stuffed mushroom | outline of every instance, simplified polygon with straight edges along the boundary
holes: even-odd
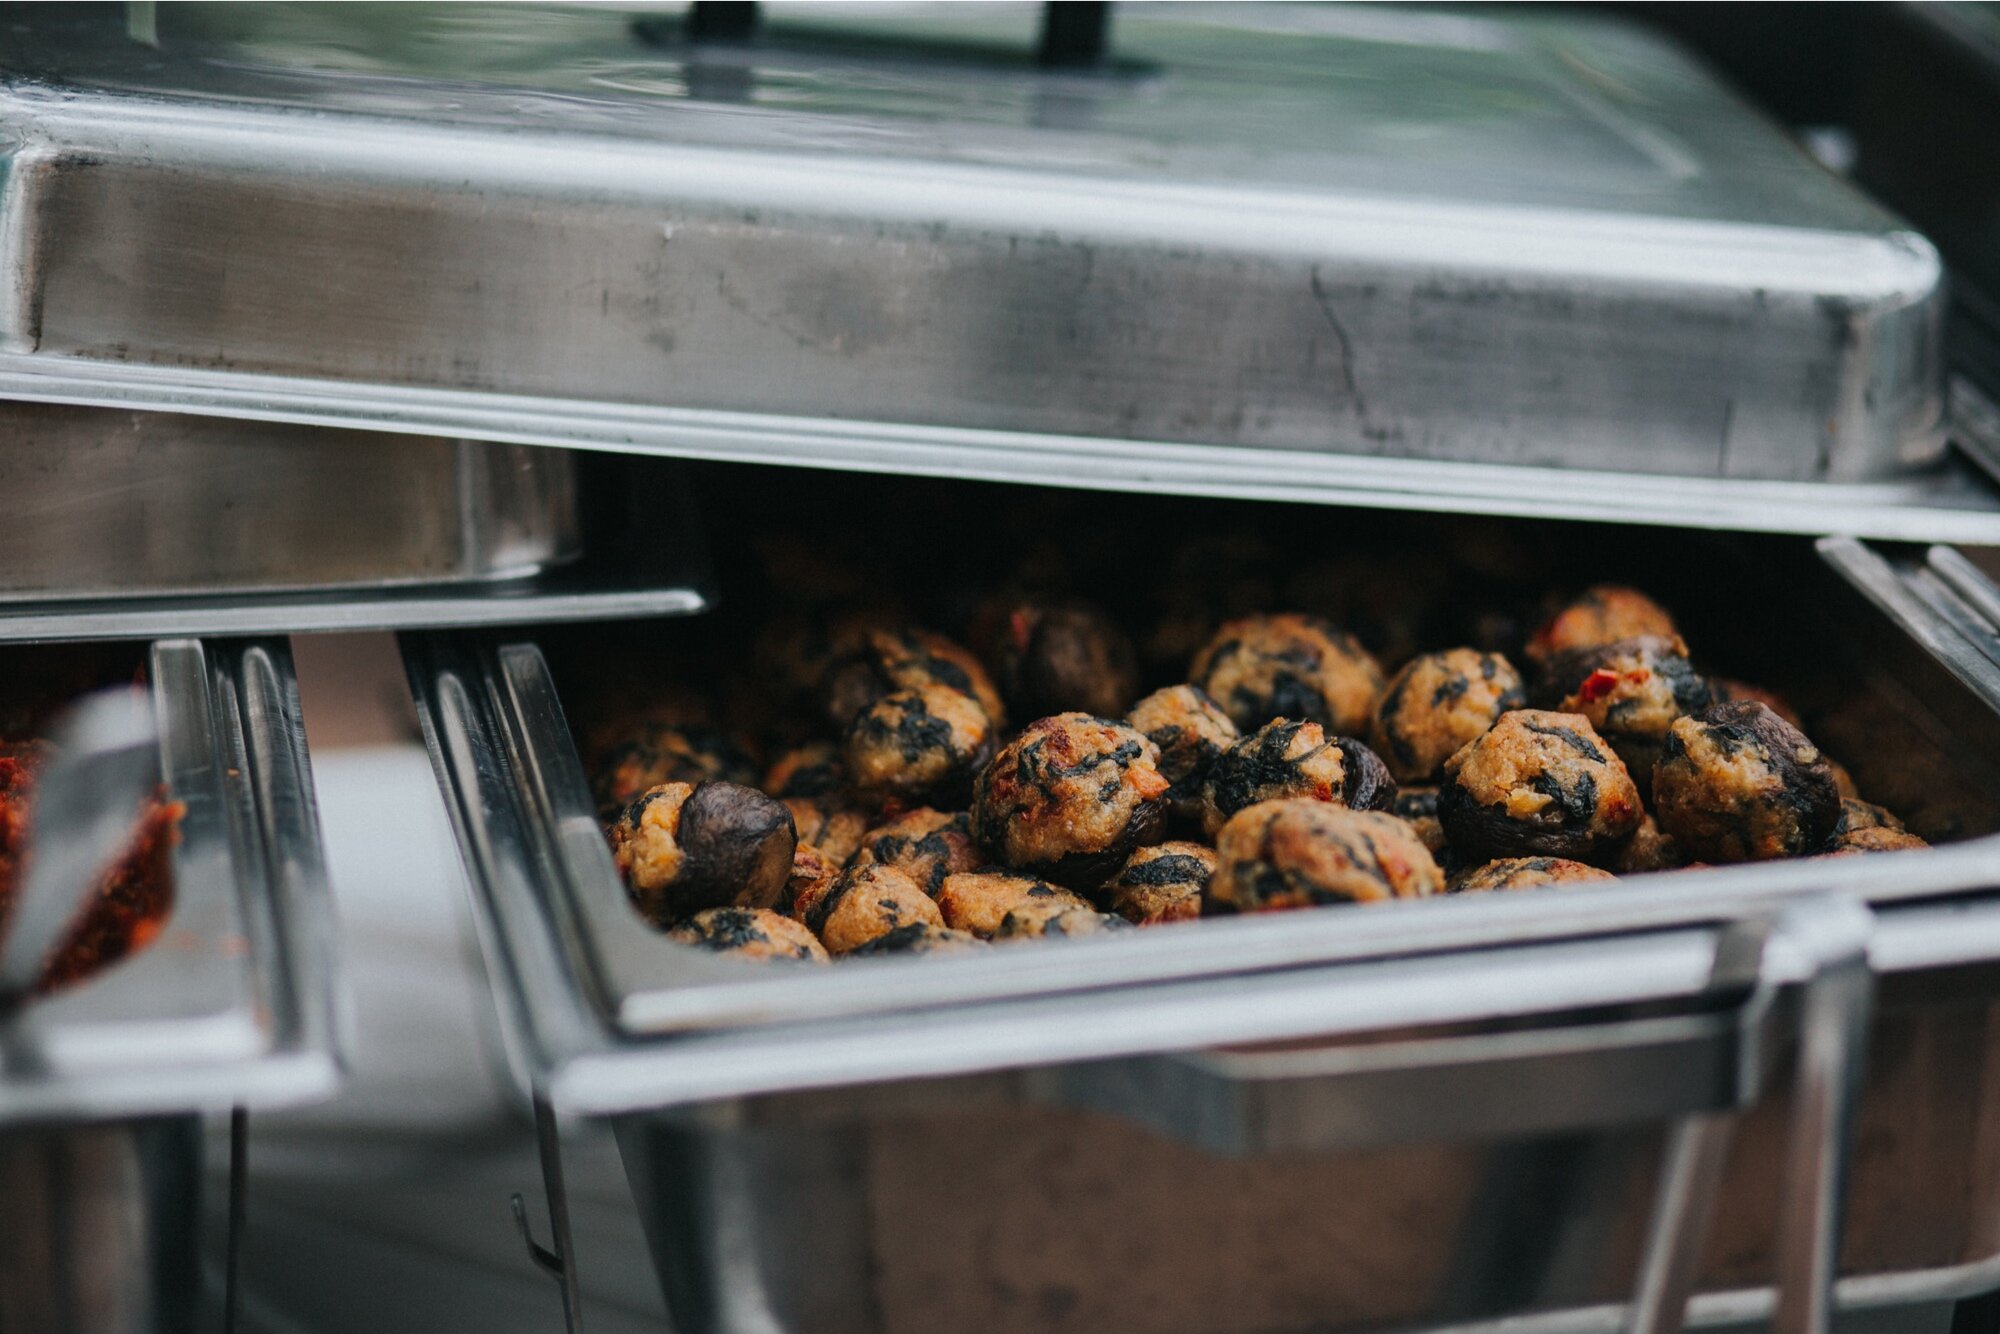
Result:
[[[1242,730],[1254,729],[1276,718],[1310,720],[1335,733],[1362,733],[1385,683],[1379,665],[1353,636],[1318,618],[1296,613],[1244,617],[1224,624],[1195,657],[1188,678],[1213,698]]]
[[[1635,589],[1616,585],[1597,585],[1557,612],[1534,633],[1525,649],[1528,659],[1537,664],[1544,664],[1564,653],[1594,648],[1625,639],[1643,636],[1674,637],[1679,633],[1670,615],[1652,599]]]
[[[1386,809],[1393,803],[1396,788],[1384,763],[1370,749],[1349,737],[1328,737],[1317,723],[1279,718],[1231,745],[1211,766],[1203,785],[1203,828],[1211,838],[1237,812],[1262,801],[1293,797],[1332,802],[1358,809]]]
[[[1137,692],[1136,654],[1126,633],[1100,611],[1085,605],[1028,598],[999,599],[983,609],[973,639],[984,648],[1004,699],[1022,716],[1032,717],[1077,710],[1099,716],[1116,716],[1130,705]]]
[[[1007,915],[1015,911],[1036,912],[1067,908],[1090,909],[1089,902],[1074,892],[1035,877],[988,871],[955,874],[947,878],[936,900],[946,925],[985,940],[997,936]]]
[[[1183,684],[1161,688],[1138,702],[1126,716],[1125,723],[1146,736],[1159,749],[1159,770],[1171,785],[1165,798],[1178,823],[1198,823],[1202,804],[1201,786],[1215,760],[1242,735],[1230,718],[1200,687]]]
[[[781,803],[749,787],[713,781],[696,786],[677,782],[654,787],[627,804],[609,830],[614,861],[635,904],[649,920],[663,927],[706,908],[728,906],[766,908],[781,902],[789,889],[797,837],[791,815]]]
[[[1569,886],[1588,883],[1615,881],[1616,877],[1609,872],[1577,861],[1555,857],[1521,857],[1494,860],[1475,867],[1451,880],[1449,890],[1456,893],[1472,893]]]
[[[1636,788],[1620,758],[1580,714],[1517,709],[1502,716],[1490,730],[1463,748],[1447,762],[1437,810],[1447,840],[1456,854],[1473,862],[1518,856],[1545,855],[1595,863],[1608,860],[1645,814]]]
[[[815,933],[831,954],[844,955],[907,924],[920,923],[938,927],[945,925],[937,905],[910,876],[892,867],[875,864],[847,868],[801,915],[805,925]]]
[[[987,947],[986,942],[969,933],[924,922],[911,922],[895,928],[849,951],[845,957],[851,959],[895,955],[920,955],[934,953],[957,953],[980,950]]]
[[[802,924],[771,910],[734,907],[721,907],[702,910],[667,931],[669,938],[719,953],[752,960],[796,960],[826,962],[829,956],[819,940]]]
[[[1437,894],[1443,887],[1443,877],[1433,858],[1405,822],[1381,812],[1357,811],[1308,798],[1262,802],[1238,813],[1223,827],[1217,839],[1217,866],[1209,887],[1210,903],[1221,912],[1258,912],[1329,904],[1364,903]]]
[[[1099,901],[1111,912],[1140,926],[1197,919],[1217,861],[1215,851],[1199,843],[1176,841],[1138,850],[1100,892]]]
[[[1122,917],[1101,912],[1089,907],[1054,907],[1038,904],[1010,910],[1003,918],[995,935],[996,940],[1053,937],[1074,937],[1131,929],[1132,924]]]
[[[1525,687],[1519,674],[1502,655],[1466,648],[1424,654],[1411,660],[1390,680],[1374,714],[1369,738],[1398,782],[1434,782],[1451,755],[1489,729],[1503,713],[1525,706]]]
[[[970,815],[966,812],[948,813],[921,807],[880,825],[866,833],[852,859],[854,865],[881,864],[895,867],[911,875],[931,896],[936,897],[948,875],[976,869],[983,863],[971,834]]]
[[[1583,715],[1624,761],[1643,799],[1649,794],[1652,769],[1675,719],[1698,712],[1713,703],[1710,684],[1693,669],[1684,643],[1676,637],[1642,636],[1560,655],[1547,666],[1547,693],[1559,697],[1558,710]]]
[[[845,762],[857,787],[866,794],[908,802],[932,801],[950,805],[963,800],[976,773],[992,753],[995,738],[991,716],[972,697],[941,685],[925,685],[885,694],[855,713],[846,731]]]
[[[1797,856],[1820,850],[1834,836],[1842,810],[1833,772],[1816,746],[1768,707],[1752,700],[1719,704],[1673,723],[1654,773],[1653,790],[1658,824],[1697,861],[1730,862]]]
[[[1168,782],[1157,769],[1158,751],[1152,742],[1125,724],[1069,712],[1033,722],[980,773],[973,794],[973,833],[984,850],[1000,864],[1081,889],[1096,887],[1117,870],[1135,848],[1159,841],[1164,831]]]

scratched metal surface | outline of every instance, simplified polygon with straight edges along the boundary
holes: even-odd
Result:
[[[1016,453],[1053,439],[1084,440],[1139,473],[1167,446],[1290,451],[1741,479],[1860,480],[1933,461],[1939,452],[1939,262],[1926,242],[1799,152],[1673,49],[1596,19],[1310,7],[1121,6],[1108,72],[1050,74],[1028,63],[1033,6],[776,7],[764,36],[747,49],[688,45],[668,19],[607,8],[191,6],[162,9],[157,48],[85,17],[45,16],[9,34],[0,113],[0,393],[271,416],[507,437],[515,419],[549,443],[574,404],[578,444],[700,453],[687,413],[732,426],[742,451],[880,423],[949,460],[966,429],[1010,433]]]

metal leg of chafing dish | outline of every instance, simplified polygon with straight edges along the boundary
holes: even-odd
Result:
[[[1632,1334],[1673,1334],[1682,1327],[1735,1121],[1733,1113],[1715,1113],[1687,1117],[1676,1123],[1668,1134],[1634,1296],[1625,1327]]]
[[[533,1238],[526,1216],[523,1196],[517,1192],[509,1198],[515,1223],[533,1263],[557,1280],[561,1292],[566,1334],[582,1334],[581,1290],[576,1277],[574,1251],[560,1158],[560,1140],[553,1112],[546,1099],[538,1094],[534,1099],[534,1113],[537,1141],[551,1224],[553,1248],[540,1246]]]
[[[248,1108],[239,1106],[232,1109],[230,1127],[227,1225],[225,1244],[222,1334],[233,1334],[238,1327],[241,1290],[241,1251],[247,1215],[247,1198]]]
[[[1849,1157],[1873,1004],[1874,980],[1867,953],[1872,917],[1858,905],[1831,899],[1794,914],[1804,920],[1792,937],[1811,946],[1815,968],[1800,1000],[1800,1042],[1778,1248],[1776,1334],[1821,1334],[1830,1324]]]
[[[1781,929],[1788,943],[1805,952],[1810,969],[1799,1004],[1799,1047],[1777,1253],[1775,1334],[1822,1334],[1829,1326],[1848,1158],[1864,1060],[1874,984],[1867,951],[1873,916],[1857,902],[1830,896],[1788,908]],[[1633,1334],[1673,1334],[1682,1327],[1736,1116],[1731,1112],[1689,1116],[1676,1123],[1668,1138],[1627,1328]],[[1718,954],[1717,982],[1726,981],[1731,945],[1762,947],[1734,932]],[[1760,966],[1745,955],[1734,965],[1745,970]]]

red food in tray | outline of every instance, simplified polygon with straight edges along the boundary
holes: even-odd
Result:
[[[184,806],[161,795],[149,797],[135,814],[133,837],[119,860],[105,873],[90,904],[83,908],[65,940],[45,963],[36,990],[45,994],[80,980],[146,946],[157,934],[173,902],[169,852],[177,841]],[[43,741],[0,742],[0,923],[11,917],[13,898],[32,847],[33,798],[36,774],[51,752]]]

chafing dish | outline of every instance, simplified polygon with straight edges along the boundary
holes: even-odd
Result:
[[[159,723],[161,770],[173,797],[186,805],[171,863],[174,904],[150,946],[20,1012],[0,1040],[0,1193],[8,1200],[10,1243],[0,1255],[0,1328],[60,1331],[193,1330],[200,1310],[200,1127],[203,1116],[308,1101],[329,1095],[339,1074],[331,918],[290,654],[282,642],[179,639],[134,649],[133,662],[144,663]]]
[[[1710,651],[1790,664],[1788,687],[1840,702],[1813,719],[1813,733],[1918,828],[1959,841],[1924,853],[1642,878],[1615,892],[1237,919],[1074,946],[798,974],[747,968],[663,941],[634,916],[610,862],[547,659],[533,636],[406,636],[412,684],[467,860],[497,994],[545,1114],[613,1120],[677,1322],[694,1329],[1359,1328],[1520,1318],[1562,1328],[1617,1328],[1632,1299],[1668,1328],[1691,1290],[1690,1319],[1708,1323],[1783,1308],[1787,1329],[1834,1297],[1847,1308],[1978,1291],[2000,1271],[1984,1208],[1983,1085],[1998,1053],[1987,1030],[2000,895],[2000,657],[1977,600],[1984,580],[1946,550],[1748,537],[1723,541],[1710,582],[1667,591]],[[1838,1288],[1830,1279],[1846,1086],[1865,1070]],[[1768,581],[1799,614],[1744,623],[1722,599]],[[750,489],[810,485],[810,475],[716,470],[707,480]],[[1879,1016],[1869,1030],[1859,943],[1880,973]],[[1777,1234],[1776,1217],[1815,1219],[1817,1243]]]
[[[1051,465],[1047,452],[1084,453],[1128,484],[1179,451],[1214,469],[1332,454],[1438,463],[1425,485],[1506,502],[1491,465],[1547,464],[1701,478],[1858,482],[1941,460],[1940,265],[1926,241],[1800,153],[1668,46],[1602,20],[1170,6],[1120,9],[1116,60],[1100,71],[1026,77],[1026,34],[1010,60],[1006,10],[943,19],[866,8],[776,5],[755,49],[642,37],[617,10],[413,12],[387,35],[337,10],[161,11],[151,46],[85,18],[31,25],[6,56],[0,387],[7,395],[538,442],[863,465],[887,451],[965,472]]]

